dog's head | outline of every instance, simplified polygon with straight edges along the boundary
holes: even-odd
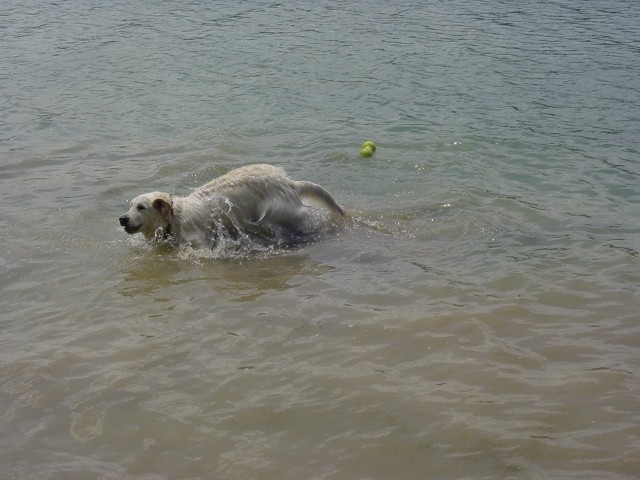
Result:
[[[140,232],[147,238],[152,238],[159,234],[165,235],[170,233],[170,228],[173,214],[171,198],[169,194],[160,192],[152,192],[137,196],[131,201],[129,211],[124,215],[119,218],[119,222],[126,232],[130,234],[134,234]]]

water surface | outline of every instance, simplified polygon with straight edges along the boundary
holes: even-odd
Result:
[[[418,2],[395,5],[382,2],[150,2],[37,2],[26,0],[0,8],[0,242],[0,397],[4,410],[0,424],[0,469],[3,478],[262,479],[548,479],[633,479],[640,470],[640,192],[640,61],[640,9],[636,2]],[[322,183],[347,208],[350,217],[342,229],[300,249],[195,251],[158,248],[123,232],[116,221],[136,194],[154,189],[182,194],[237,166],[264,161],[284,167],[292,177]],[[370,138],[379,146],[373,159],[358,158],[359,145]]]

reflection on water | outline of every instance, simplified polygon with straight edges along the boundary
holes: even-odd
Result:
[[[212,296],[228,295],[228,300],[240,302],[251,301],[270,292],[277,292],[298,287],[312,277],[322,275],[336,268],[311,260],[302,252],[285,250],[256,253],[245,252],[243,259],[234,258],[222,259],[214,257],[209,250],[182,249],[178,250],[161,246],[155,246],[144,250],[140,256],[132,258],[131,262],[127,264],[119,292],[124,296],[153,295],[161,290],[182,286],[195,282],[199,284],[198,288],[209,286]],[[195,281],[193,277],[194,269],[200,272]]]

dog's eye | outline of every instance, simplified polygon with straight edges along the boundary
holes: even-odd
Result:
[[[138,211],[141,211],[145,209],[146,207],[143,205],[138,205],[137,208]]]

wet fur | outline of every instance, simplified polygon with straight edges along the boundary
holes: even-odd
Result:
[[[309,229],[309,211],[302,201],[303,197],[311,197],[323,204],[335,217],[345,217],[345,211],[325,188],[311,182],[290,180],[282,168],[264,164],[240,167],[196,189],[190,196],[180,197],[161,192],[151,192],[137,196],[131,202],[129,211],[119,219],[126,232],[132,234],[140,232],[147,238],[167,238],[179,244],[189,244],[196,249],[212,245],[220,235],[229,235],[235,238],[241,234],[258,237],[264,240],[276,241],[278,235],[292,238],[305,235]]]

